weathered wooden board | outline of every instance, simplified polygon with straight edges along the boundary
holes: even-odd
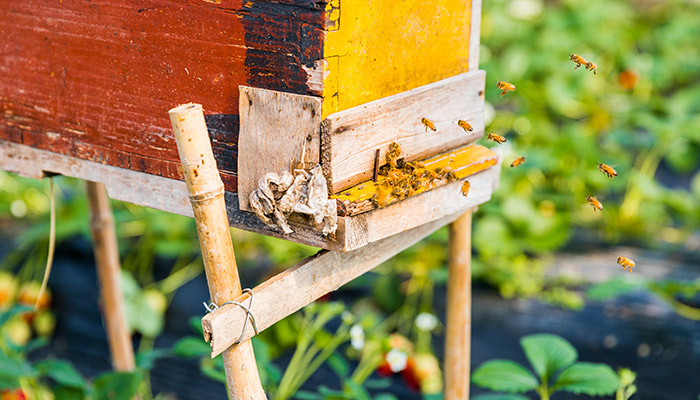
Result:
[[[254,296],[252,311],[259,331],[266,329],[283,318],[293,313],[322,296],[337,289],[352,280],[368,271],[419,241],[441,227],[455,219],[459,215],[451,215],[371,244],[361,249],[345,253],[323,251],[278,274],[252,289]],[[205,340],[209,342],[212,349],[211,357],[214,357],[230,347],[240,336],[247,316],[243,309],[230,303],[203,317],[202,322]],[[255,335],[249,323],[243,337],[244,341]],[[235,300],[248,305],[249,294],[244,294]]]
[[[241,86],[239,104],[240,116],[240,131],[238,143],[238,183],[239,205],[241,209],[250,211],[249,202],[249,194],[258,188],[258,181],[270,172],[280,174],[284,171],[290,171],[294,162],[317,164],[320,160],[320,141],[321,99],[317,97],[292,94]]]
[[[111,198],[190,217],[194,217],[184,181],[171,179],[119,168],[83,160],[0,140],[0,170],[10,171],[26,177],[40,179],[47,175],[57,174],[104,183]],[[252,213],[239,210],[238,197],[235,193],[225,192],[229,226],[294,241],[316,247],[341,251],[345,249],[344,219],[340,219],[338,233],[331,241],[320,233],[289,222],[295,232],[288,235],[267,226]]]
[[[177,178],[178,155],[165,111],[175,105],[192,101],[204,104],[206,113],[214,115],[207,119],[219,168],[226,173],[223,177],[228,191],[236,191],[236,150],[238,127],[238,85],[247,85],[293,93],[321,95],[320,90],[310,88],[309,81],[321,79],[306,71],[306,65],[322,58],[322,44],[325,13],[318,1],[308,0],[276,2],[231,0],[218,4],[197,0],[170,1],[162,0],[106,0],[86,2],[28,0],[24,1],[0,0],[0,102],[4,111],[0,114],[0,138],[65,155],[170,178]]]
[[[467,178],[471,183],[470,195],[461,197],[461,181],[457,181],[381,209],[353,217],[339,218],[337,235],[325,238],[321,233],[289,221],[294,233],[286,235],[281,231],[267,226],[253,213],[239,210],[237,194],[229,192],[225,193],[229,223],[233,227],[335,251],[351,251],[383,238],[470,208],[487,201],[498,181],[499,169],[498,165]],[[48,174],[59,174],[104,183],[111,198],[191,217],[192,210],[183,181],[155,176],[104,165],[0,140],[0,169],[35,178],[41,178]]]
[[[322,159],[324,171],[331,193],[335,193],[371,178],[373,174],[375,150],[380,149],[380,162],[385,163],[385,155],[391,143],[396,142],[401,147],[402,155],[408,161],[419,159],[470,143],[484,135],[484,122],[483,118],[485,71],[474,71],[443,80],[330,115],[324,119],[322,126]],[[461,119],[472,125],[473,131],[468,133],[456,123]],[[420,121],[424,117],[433,122],[438,131],[431,131]]]

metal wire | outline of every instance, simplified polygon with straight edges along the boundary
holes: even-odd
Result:
[[[254,297],[254,293],[251,289],[247,288],[242,290],[242,293],[248,293],[250,296],[250,303],[246,306],[240,302],[234,301],[228,301],[224,303],[219,306],[212,302],[208,304],[204,301],[203,304],[208,313],[211,313],[228,304],[233,304],[238,306],[242,308],[246,313],[246,318],[242,330],[240,337],[232,344],[239,344],[242,340],[245,335],[249,319],[251,322],[256,336],[259,333],[255,319],[255,318],[251,310],[253,305]]]

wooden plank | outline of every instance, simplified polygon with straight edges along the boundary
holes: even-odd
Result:
[[[416,196],[403,200],[388,207],[377,209],[371,212],[346,219],[346,232],[352,232],[353,238],[356,242],[371,243],[396,233],[401,232],[444,217],[463,212],[489,200],[497,184],[500,173],[499,163],[497,165],[463,180],[456,181]],[[464,181],[470,181],[470,189],[467,196],[462,195],[462,186]]]
[[[324,47],[324,57],[327,62],[324,79],[324,117],[337,112],[466,72],[468,56],[470,0],[372,0],[368,1],[331,1],[327,3],[328,25]]]
[[[0,169],[39,180],[47,174],[58,174],[81,179],[104,183],[111,198],[186,216],[193,217],[184,181],[165,178],[83,160],[0,140]],[[286,235],[267,226],[252,213],[239,210],[237,194],[226,191],[225,196],[230,226],[301,243],[316,247],[334,250],[342,250],[346,249],[345,224],[344,218],[339,218],[339,227],[334,238],[327,238],[319,233],[289,221],[295,233]]]
[[[327,293],[335,290],[419,241],[431,233],[453,220],[457,216],[449,216],[379,241],[357,250],[345,253],[322,251],[262,283],[253,289],[254,301],[251,310],[255,318],[258,330],[262,331],[283,318],[293,313]],[[203,317],[202,322],[205,340],[210,343],[212,350],[211,356],[214,357],[231,346],[240,337],[247,316],[243,309],[235,305],[229,304]],[[249,323],[242,340],[247,340],[254,336],[254,332]],[[248,304],[248,293],[235,299],[243,304]]]
[[[293,162],[302,162],[314,165],[320,162],[320,141],[321,99],[317,97],[292,94],[262,89],[241,86],[239,99],[240,121],[240,131],[238,141],[238,191],[241,210],[251,211],[249,204],[250,193],[258,188],[258,181],[270,172],[280,174],[284,171],[291,171]]]
[[[339,218],[337,231],[335,237],[325,237],[320,233],[290,220],[293,233],[288,235],[267,226],[253,213],[239,210],[237,194],[225,192],[229,226],[335,251],[350,251],[386,237],[461,210],[465,210],[487,201],[498,182],[499,164],[469,178],[472,185],[470,195],[465,198],[458,196],[462,181],[457,181],[381,209],[353,217]],[[57,174],[104,183],[111,198],[186,216],[193,217],[184,182],[90,162],[0,140],[0,169],[39,179],[46,173]]]
[[[470,143],[484,135],[484,121],[483,116],[485,71],[475,71],[463,74],[330,115],[323,121],[321,130],[322,140],[321,154],[324,171],[331,193],[336,193],[372,177],[375,151],[380,148],[380,160],[385,164],[385,155],[392,141],[398,143],[407,161],[419,159]],[[466,132],[456,124],[460,119],[472,124],[473,132]],[[420,120],[424,117],[433,122],[437,128],[435,132],[426,128]]]
[[[157,0],[106,0],[95,2],[81,2],[30,0],[24,1],[0,0],[0,108],[0,138],[73,157],[176,179],[178,158],[168,120],[162,115],[172,104],[193,101],[205,104],[212,139],[220,145],[213,148],[221,169],[235,177],[235,149],[238,133],[238,85],[247,85],[300,94],[320,94],[317,76],[306,71],[306,65],[322,58],[325,11],[312,0],[274,2],[232,0],[219,4],[198,0],[173,1]],[[236,192],[235,180],[228,180],[227,190]],[[233,158],[231,163],[221,162]]]
[[[346,216],[353,216],[403,200],[404,194],[397,196],[391,194],[394,185],[399,185],[395,176],[399,176],[398,182],[414,179],[421,185],[416,189],[411,188],[408,196],[415,196],[449,183],[449,179],[445,178],[439,179],[433,179],[432,175],[441,176],[438,171],[444,175],[444,171],[451,170],[452,178],[458,180],[482,171],[495,165],[498,161],[498,155],[491,150],[481,145],[470,145],[422,160],[423,167],[418,171],[426,171],[417,176],[400,169],[394,170],[394,177],[390,178],[386,175],[380,175],[375,181],[369,180],[332,196],[343,203]],[[379,197],[381,193],[382,197],[382,204],[374,199]]]

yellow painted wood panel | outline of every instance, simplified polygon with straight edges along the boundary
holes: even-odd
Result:
[[[324,46],[325,67],[323,116],[453,76],[468,71],[471,10],[471,0],[333,0],[328,5],[328,29]]]

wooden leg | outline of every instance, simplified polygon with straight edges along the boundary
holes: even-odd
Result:
[[[125,313],[123,294],[121,290],[120,278],[120,264],[113,215],[104,184],[87,181],[86,184],[88,200],[91,216],[91,232],[93,237],[95,258],[108,341],[114,369],[118,371],[126,371],[135,369],[134,355]]]
[[[472,213],[470,210],[449,225],[449,253],[447,299],[447,314],[445,352],[445,400],[465,400],[469,398],[470,369],[471,313],[471,231]]]
[[[224,196],[224,188],[214,159],[210,141],[201,106],[193,104],[185,104],[169,111],[174,133],[177,143],[189,196],[192,204],[211,300],[218,305],[234,300],[241,294],[241,287],[230,233]],[[259,376],[251,342],[247,341],[237,346],[230,347],[222,353],[230,400],[255,400],[266,399]]]

